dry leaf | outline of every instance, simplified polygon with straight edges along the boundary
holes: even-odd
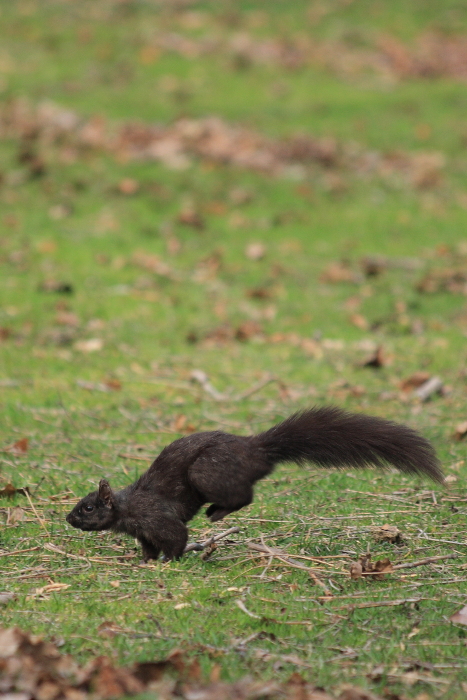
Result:
[[[399,387],[404,393],[408,393],[419,387],[429,380],[430,376],[428,372],[423,371],[419,371],[414,373],[400,383]]]
[[[16,599],[16,594],[12,592],[0,592],[0,605],[5,605],[12,601]]]
[[[18,455],[25,454],[28,452],[29,442],[28,438],[22,438],[17,441],[12,445],[4,449],[4,451],[12,453]]]
[[[7,516],[7,525],[14,525],[25,520],[27,517],[27,513],[21,507],[17,506],[18,507],[13,507],[8,509]]]
[[[11,497],[17,494],[26,495],[29,491],[28,487],[18,488],[14,487],[11,483],[7,483],[4,487],[0,489],[0,497],[4,496]]]
[[[378,346],[373,354],[363,362],[362,367],[369,367],[378,369],[385,366],[389,364],[388,359],[382,346]]]
[[[123,178],[118,184],[118,190],[121,194],[128,195],[134,195],[139,189],[139,183],[135,180],[131,178]]]
[[[402,537],[401,532],[397,526],[393,526],[389,524],[386,524],[382,526],[373,529],[373,536],[376,541],[387,541],[387,542],[400,544],[402,541]]]
[[[204,219],[202,217],[199,212],[189,206],[180,212],[177,218],[178,223],[193,227],[194,228],[200,230],[204,229],[205,225]]]
[[[91,339],[77,341],[73,344],[74,349],[84,353],[88,353],[95,352],[102,350],[104,344],[102,339],[98,338],[89,338]]]
[[[392,564],[389,559],[381,560],[374,562],[371,561],[371,553],[366,554],[361,556],[358,561],[352,563],[350,569],[351,578],[358,579],[361,575],[371,576],[379,580],[384,578],[385,574],[393,572]]]
[[[349,316],[349,320],[351,324],[355,326],[361,330],[368,330],[369,326],[369,322],[362,314],[354,313]]]
[[[363,570],[362,565],[359,561],[355,561],[357,562],[352,562],[350,568],[350,573],[351,579],[357,580],[357,579],[361,578]]]
[[[60,325],[64,325],[74,327],[78,327],[80,324],[80,320],[78,316],[72,312],[67,311],[63,310],[58,312],[55,318],[55,323]]]
[[[256,261],[263,259],[266,253],[266,247],[263,243],[257,242],[252,242],[246,246],[245,250],[245,254],[247,258],[251,260]]]
[[[467,606],[464,606],[464,607],[450,617],[450,621],[459,624],[466,625],[467,627]]]
[[[42,291],[50,293],[69,294],[73,294],[74,290],[73,285],[68,282],[65,282],[52,279],[48,279],[43,282],[39,285],[39,291]]]
[[[459,441],[465,438],[467,434],[467,421],[463,421],[457,425],[454,433],[453,436],[454,439]]]
[[[361,277],[356,273],[352,269],[347,261],[341,261],[337,262],[335,261],[328,265],[328,266],[321,274],[319,278],[321,282],[332,283],[339,283],[343,282],[356,284],[362,281]]]

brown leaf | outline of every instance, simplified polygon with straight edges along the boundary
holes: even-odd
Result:
[[[374,562],[371,561],[371,553],[367,553],[362,555],[357,562],[353,562],[350,569],[351,577],[356,579],[363,575],[371,576],[379,580],[384,578],[384,575],[393,571],[392,564],[389,559],[381,560]]]
[[[80,324],[80,320],[78,316],[74,313],[69,311],[61,311],[57,313],[55,319],[55,323],[60,325],[64,325],[74,327],[78,327]]]
[[[235,332],[235,338],[240,341],[244,342],[249,340],[253,337],[263,336],[263,331],[261,325],[255,321],[250,320],[244,322],[238,326]]]
[[[49,279],[42,282],[39,286],[39,291],[51,293],[68,294],[74,294],[74,289],[72,284],[68,282],[61,281],[53,279]]]
[[[75,350],[85,353],[97,352],[103,349],[104,343],[101,338],[91,338],[84,340],[76,341],[73,346]]]
[[[122,385],[120,381],[118,379],[114,378],[109,378],[104,381],[105,386],[109,389],[115,391],[119,391],[122,389]]]
[[[385,366],[389,364],[388,359],[382,346],[378,346],[375,351],[369,358],[363,362],[362,367],[368,367],[378,369]]]
[[[8,509],[7,522],[8,525],[14,525],[25,520],[27,516],[27,513],[21,507],[17,506],[18,507],[13,507]]]
[[[139,183],[135,180],[131,178],[123,178],[118,184],[118,190],[121,194],[128,195],[134,195],[139,189]]]
[[[355,284],[361,282],[361,277],[354,272],[347,261],[336,261],[329,264],[327,268],[322,272],[319,278],[321,282],[332,283],[339,283],[343,282]]]
[[[388,558],[384,560],[379,560],[374,563],[373,568],[373,572],[366,572],[374,574],[375,578],[379,580],[384,579],[384,574],[388,573],[392,573],[393,569],[391,561]]]
[[[410,393],[414,389],[421,386],[427,381],[428,381],[431,375],[427,372],[423,371],[419,371],[414,373],[407,378],[400,382],[399,386],[401,390],[405,393]]]
[[[454,439],[459,441],[465,438],[467,434],[467,421],[463,421],[457,425],[454,433],[453,436]]]
[[[356,562],[352,562],[350,568],[350,573],[351,579],[357,580],[357,579],[361,578],[363,570],[361,562],[357,561]]]
[[[388,267],[388,263],[387,259],[381,256],[364,256],[360,261],[360,265],[365,276],[368,277],[375,277],[381,274]]]
[[[0,327],[0,341],[4,341],[11,337],[11,329],[7,327]]]
[[[10,452],[17,455],[26,454],[28,451],[29,446],[29,442],[28,438],[22,438],[9,447],[5,448],[5,451]]]
[[[251,260],[256,261],[263,259],[266,253],[266,247],[263,243],[259,242],[252,242],[247,245],[245,249],[245,254],[247,258]]]
[[[180,212],[177,218],[177,222],[184,225],[190,226],[194,228],[199,230],[203,230],[205,226],[205,222],[200,213],[193,208],[187,207]]]
[[[7,483],[4,487],[0,489],[0,497],[5,496],[9,498],[17,494],[26,495],[29,491],[28,487],[18,488],[14,487],[11,483]]]
[[[363,315],[358,313],[354,313],[349,316],[349,320],[351,324],[355,326],[361,330],[368,330],[369,326],[369,322]]]
[[[466,625],[467,627],[467,606],[464,606],[464,607],[450,617],[450,621],[459,624]]]
[[[12,592],[0,592],[0,605],[5,605],[16,598],[16,594]]]
[[[370,691],[361,688],[351,687],[346,687],[339,697],[339,700],[379,700],[381,699]],[[397,700],[393,695],[390,696]]]
[[[398,527],[388,524],[386,524],[378,528],[373,528],[373,534],[374,538],[378,541],[386,541],[392,543],[398,543],[398,544],[402,542],[402,537],[401,532]]]

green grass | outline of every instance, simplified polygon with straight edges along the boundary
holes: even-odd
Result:
[[[137,120],[166,122],[182,114],[194,117],[214,114],[278,137],[302,131],[359,143],[366,151],[442,151],[447,161],[440,184],[427,191],[375,176],[363,178],[343,169],[344,191],[333,191],[319,168],[302,183],[195,161],[186,171],[172,171],[156,163],[121,162],[97,151],[64,165],[56,147],[41,147],[46,173],[35,180],[18,160],[19,143],[1,139],[0,294],[2,425],[1,432],[0,483],[30,488],[33,509],[26,496],[0,497],[2,589],[18,594],[2,611],[2,622],[64,641],[62,649],[84,660],[99,652],[114,656],[121,663],[160,658],[175,646],[200,659],[204,675],[218,662],[227,681],[248,675],[286,678],[295,670],[331,691],[346,681],[378,691],[459,699],[465,691],[465,631],[448,620],[465,602],[466,563],[465,444],[451,439],[457,424],[465,420],[467,316],[465,294],[417,292],[417,283],[430,268],[466,268],[465,84],[449,80],[398,82],[388,87],[377,80],[350,82],[317,68],[291,72],[279,67],[254,66],[238,72],[224,56],[189,59],[166,53],[149,66],[140,62],[140,51],[155,29],[196,35],[163,5],[101,2],[88,3],[0,3],[4,52],[0,67],[2,98],[51,99],[84,115],[102,114],[110,121]],[[193,553],[176,563],[142,566],[133,540],[107,533],[83,534],[68,527],[64,518],[75,499],[86,494],[103,475],[120,488],[142,472],[161,448],[189,427],[247,433],[261,430],[300,407],[330,402],[408,423],[432,440],[452,481],[448,491],[392,473],[326,473],[283,466],[258,487],[254,504],[211,529],[201,513],[191,525],[193,539],[237,524],[242,532],[205,562]],[[384,29],[408,42],[433,25],[464,32],[459,3],[362,3],[334,3],[312,31],[320,39],[359,29],[366,38]],[[240,23],[259,37],[300,31],[309,3],[260,3],[235,4]],[[259,538],[290,553],[330,558],[319,574],[336,596],[328,601],[307,574],[275,561],[271,565],[250,555],[246,541]],[[357,274],[362,256],[375,254],[419,260],[419,269],[394,268],[354,283],[325,283],[319,277],[331,262],[347,258]],[[398,562],[458,552],[459,558],[395,573],[380,581],[350,580],[348,566],[369,548],[373,556]],[[399,382],[420,369],[442,377],[448,392],[423,405],[400,394]],[[253,319],[263,332],[245,342],[212,343],[204,337],[221,325],[235,327]],[[206,25],[228,35],[240,29],[224,22],[233,5],[193,4],[188,9],[205,11]],[[404,545],[376,544],[371,530],[388,522],[401,528]],[[194,202],[207,224],[202,232],[179,223],[178,216],[187,200]],[[217,403],[189,378],[192,369],[203,369],[226,400]],[[139,265],[136,253],[159,256],[173,270],[170,278],[154,274]],[[381,344],[393,362],[378,370],[361,367],[373,347]],[[42,284],[49,279],[72,284],[73,294],[45,292]],[[244,247],[256,240],[267,246],[263,260],[248,260]],[[119,194],[118,183],[129,176],[140,184],[133,196]],[[352,608],[354,603],[416,599],[398,606]],[[99,635],[99,626],[107,620],[123,628],[114,638]],[[27,454],[17,455],[7,449],[24,436],[30,440]],[[100,338],[102,350],[80,352],[80,341]],[[240,398],[270,374],[276,379],[246,398]],[[404,674],[414,667],[423,678],[410,687]],[[369,326],[365,331],[350,321],[352,313],[362,314]],[[168,75],[177,80],[178,92],[160,90]],[[121,389],[99,392],[99,383],[118,380]],[[206,275],[206,258],[219,256],[219,268]],[[241,186],[252,196],[238,205],[233,192]],[[320,342],[321,352],[310,352],[300,338]],[[74,326],[59,323],[64,311],[77,316]],[[68,588],[36,593],[51,582],[67,584]],[[251,12],[263,11],[266,20],[255,28]],[[251,289],[267,290],[267,299],[250,298]],[[421,141],[419,124],[430,126],[429,137]],[[236,606],[238,599],[257,617],[250,617]],[[62,219],[55,216],[57,204],[69,212]],[[302,667],[282,657],[299,656]],[[76,383],[93,382],[92,392]]]

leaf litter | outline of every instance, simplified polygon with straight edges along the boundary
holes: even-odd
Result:
[[[118,667],[106,656],[96,656],[82,666],[68,654],[61,654],[56,644],[15,628],[0,629],[0,690],[3,697],[9,700],[99,700],[129,696],[148,691],[157,695],[162,700],[176,698],[188,700],[228,700],[233,697],[239,700],[254,700],[260,697],[282,700],[332,700],[336,697],[306,681],[296,672],[286,682],[260,681],[247,677],[233,683],[218,681],[218,671],[213,669],[212,680],[203,681],[198,658],[191,659],[179,649],[175,649],[163,660],[140,662],[130,667]],[[338,696],[340,700],[378,700],[376,696],[366,690],[349,686]],[[121,627],[105,621],[99,628],[103,634],[112,636],[120,633]],[[283,663],[296,663],[297,659],[284,656]]]
[[[334,138],[298,134],[283,138],[272,138],[241,125],[229,123],[216,115],[198,119],[181,118],[168,125],[139,122],[111,123],[101,117],[82,118],[79,114],[48,101],[34,106],[21,98],[0,104],[0,140],[18,139],[22,142],[33,140],[36,149],[74,149],[77,157],[90,151],[98,151],[113,154],[119,161],[138,160],[158,161],[170,168],[181,169],[189,167],[195,159],[223,165],[231,165],[276,176],[302,178],[312,171],[322,170],[326,189],[337,192],[342,186],[333,186],[331,169],[338,169],[366,176],[371,175],[392,181],[396,174],[405,184],[419,190],[440,186],[445,165],[444,155],[437,152],[413,152],[381,153],[366,150],[354,143],[340,143]],[[199,212],[190,206],[183,209],[178,216],[178,222],[202,230],[204,221]],[[71,284],[52,281],[43,283],[43,290],[61,293],[72,293]],[[122,191],[136,193],[138,188],[125,181]]]

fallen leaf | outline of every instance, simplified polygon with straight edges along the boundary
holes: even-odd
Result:
[[[29,491],[28,487],[18,488],[14,487],[11,483],[7,483],[4,487],[0,489],[0,497],[5,496],[9,498],[17,494],[26,495]]]
[[[359,561],[352,562],[350,569],[351,578],[357,579],[361,577],[362,575],[371,576],[379,580],[384,578],[385,574],[393,572],[392,564],[389,559],[381,560],[374,562],[371,561],[371,554],[368,553],[359,557]]]
[[[384,350],[382,346],[378,346],[375,351],[369,358],[362,363],[362,367],[368,367],[378,369],[385,366],[389,364],[388,359]]]
[[[55,318],[55,323],[60,325],[64,325],[74,327],[78,327],[80,324],[80,320],[78,316],[74,313],[69,311],[59,311]]]
[[[361,276],[354,272],[347,261],[334,261],[328,265],[326,269],[320,274],[319,281],[327,283],[339,283],[343,282],[356,284],[362,281]]]
[[[16,599],[16,594],[12,592],[0,592],[0,605],[5,605],[9,603],[11,601]]]
[[[361,578],[363,571],[362,565],[360,562],[356,561],[357,562],[352,562],[350,568],[350,573],[351,579],[357,580],[357,579]]]
[[[395,543],[399,544],[402,540],[401,532],[398,527],[388,524],[373,529],[373,536],[376,541],[386,541],[391,543]]]
[[[204,219],[202,217],[194,208],[188,207],[181,210],[177,218],[177,222],[184,225],[190,226],[196,229],[200,230],[204,229],[205,225]]]
[[[86,353],[96,352],[102,350],[104,344],[102,339],[98,338],[91,338],[91,339],[76,341],[73,346],[75,350]]]
[[[29,446],[29,442],[28,438],[22,438],[17,441],[12,445],[4,449],[4,451],[13,453],[17,455],[26,454],[28,451]]]
[[[362,330],[366,331],[369,327],[369,323],[367,319],[363,315],[358,313],[354,313],[349,316],[349,320],[351,324]]]
[[[428,372],[423,371],[419,371],[414,373],[407,378],[400,382],[399,387],[404,393],[408,393],[419,387],[429,380],[430,376]]]
[[[463,421],[457,425],[454,433],[453,436],[454,439],[459,441],[465,438],[467,434],[467,421]]]
[[[247,245],[245,249],[245,254],[247,258],[254,261],[258,261],[264,258],[266,251],[266,247],[263,243],[257,242],[252,242]]]
[[[450,621],[459,624],[466,625],[467,627],[467,606],[464,606],[464,607],[450,617]]]
[[[131,178],[123,178],[118,184],[118,190],[121,194],[128,195],[134,195],[139,189],[139,183],[135,180]]]
[[[17,506],[18,507],[13,507],[8,509],[7,518],[7,525],[14,525],[25,520],[27,517],[27,513],[21,507]]]
[[[52,279],[48,279],[43,282],[39,285],[39,291],[50,293],[69,294],[74,294],[74,289],[72,284],[68,282],[60,281]]]

